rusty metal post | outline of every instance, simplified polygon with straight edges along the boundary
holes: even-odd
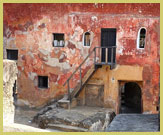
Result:
[[[96,46],[94,49],[94,64],[96,64]]]
[[[113,47],[110,49],[112,49],[111,52],[111,65],[113,68]]]
[[[101,61],[102,57],[102,48],[100,46],[99,51],[99,63],[103,62]]]
[[[81,65],[79,69],[80,69],[80,89],[82,86],[82,78],[81,69]]]
[[[105,63],[108,63],[108,48],[104,48],[106,49],[105,52]]]

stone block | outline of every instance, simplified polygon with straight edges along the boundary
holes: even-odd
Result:
[[[13,89],[15,81],[17,78],[17,72],[18,74],[17,66],[15,61],[7,60],[3,60],[3,123],[5,124],[9,123],[13,123],[14,121],[14,106],[13,101],[14,103],[13,94]]]

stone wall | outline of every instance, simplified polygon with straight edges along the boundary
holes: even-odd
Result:
[[[48,132],[50,131],[43,130],[36,128],[20,124],[18,124],[14,123],[15,108],[13,102],[14,102],[13,95],[13,89],[15,81],[16,79],[17,81],[17,75],[18,71],[17,66],[15,61],[7,60],[3,60],[3,132]]]
[[[103,84],[104,88],[104,98],[103,103],[104,101],[104,107],[111,108],[113,108],[117,114],[118,112],[119,114],[120,96],[119,91],[120,93],[120,87],[124,85],[125,83],[130,82],[135,82],[139,85],[141,89],[142,103],[142,112],[145,113],[158,113],[157,109],[157,105],[159,105],[155,102],[155,98],[158,96],[153,94],[153,96],[149,99],[147,98],[151,95],[152,95],[152,87],[150,88],[148,92],[146,92],[146,87],[145,82],[143,79],[143,67],[139,66],[131,66],[121,65],[117,65],[115,69],[111,70],[110,71],[110,67],[106,65],[104,65],[96,71],[87,83],[87,84],[96,86],[97,85],[102,86]],[[79,95],[78,100],[80,100],[80,104],[90,104],[90,103],[90,101],[85,100],[91,98],[91,97],[86,97],[85,87],[83,89]],[[134,89],[130,89],[133,91],[134,91]],[[87,102],[85,101],[89,102],[89,103],[85,103]],[[152,84],[149,85],[152,86]],[[100,94],[97,95],[100,96]],[[96,102],[94,101],[93,101],[94,103]],[[93,91],[96,92],[98,91]],[[93,92],[92,95],[93,97]]]
[[[109,3],[103,4],[102,3],[98,4],[90,3],[92,4],[73,4],[69,3],[61,4],[32,4],[4,3],[4,10],[3,23],[4,28],[3,32],[4,58],[6,58],[6,49],[18,49],[18,68],[19,72],[18,77],[18,103],[33,107],[44,105],[50,100],[64,94],[65,92],[63,85],[68,78],[77,67],[78,67],[93,48],[101,46],[101,28],[116,28],[116,43],[117,47],[116,52],[116,60],[118,65],[138,66],[136,65],[143,67],[143,73],[144,96],[145,100],[150,102],[146,102],[146,110],[151,111],[148,107],[151,100],[155,103],[158,99],[159,87],[159,60],[160,52],[159,54],[160,46],[160,4],[146,3],[142,4],[113,4]],[[137,42],[138,32],[142,27],[146,28],[147,33],[146,36],[145,49],[137,49]],[[54,39],[53,34],[56,33],[64,33],[65,47],[54,47],[52,43]],[[38,86],[38,76],[48,76],[49,80],[48,88],[44,89],[40,89]],[[86,47],[83,43],[84,32],[90,32],[91,36],[91,45]],[[83,73],[92,65],[88,61],[83,68]],[[77,81],[79,74],[74,77],[73,83]],[[122,78],[127,69],[126,69],[121,72]],[[108,91],[104,93],[105,100],[108,95]]]
[[[85,87],[85,102],[87,106],[102,107],[104,107],[104,85],[97,85],[87,84]]]
[[[15,81],[16,79],[17,81],[17,75],[18,71],[17,66],[15,61],[7,60],[3,60],[3,121],[4,125],[6,124],[13,123],[14,121],[14,106],[13,101],[14,103],[13,94],[13,89]]]

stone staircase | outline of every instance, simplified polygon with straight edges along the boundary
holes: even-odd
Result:
[[[87,82],[91,76],[92,76],[95,71],[95,67],[93,64],[91,67],[87,72],[82,79],[82,87],[80,83],[78,84],[77,85],[75,88],[70,90],[70,95],[72,99],[71,100],[71,104],[70,102],[68,94],[65,94],[63,98],[59,100],[58,99],[58,104],[60,107],[67,108],[75,107],[77,104],[76,96],[83,87]]]
[[[67,92],[62,99],[58,101],[59,106],[70,109],[71,107],[75,107],[77,103],[76,99],[75,99],[76,97],[82,89],[86,83],[98,67],[99,67],[103,65],[110,65],[110,69],[112,69],[114,68],[116,63],[114,59],[114,51],[116,47],[117,46],[113,46],[111,47],[95,47],[88,55],[79,66],[71,75],[64,84],[64,87],[67,83]],[[79,72],[79,80],[77,80],[78,82],[74,88],[71,88],[70,83],[70,82],[74,81],[72,79],[75,75],[75,74]],[[83,77],[82,68],[85,63],[89,63],[89,67],[91,62],[92,63],[93,63],[87,72],[87,73],[83,74],[85,75]],[[105,53],[105,59],[102,59],[102,54],[103,50]],[[90,61],[93,60],[93,62]],[[109,52],[111,53],[108,53]]]

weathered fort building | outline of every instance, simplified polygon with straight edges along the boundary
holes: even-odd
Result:
[[[18,78],[16,83],[17,87],[17,104],[22,106],[37,107],[43,106],[52,99],[58,99],[67,93],[69,93],[68,99],[79,105],[83,105],[103,107],[111,107],[118,113],[125,111],[125,107],[139,113],[157,113],[159,94],[160,54],[160,4],[91,4],[4,4],[3,32],[3,49],[4,59],[11,59],[17,61],[18,73]]]

